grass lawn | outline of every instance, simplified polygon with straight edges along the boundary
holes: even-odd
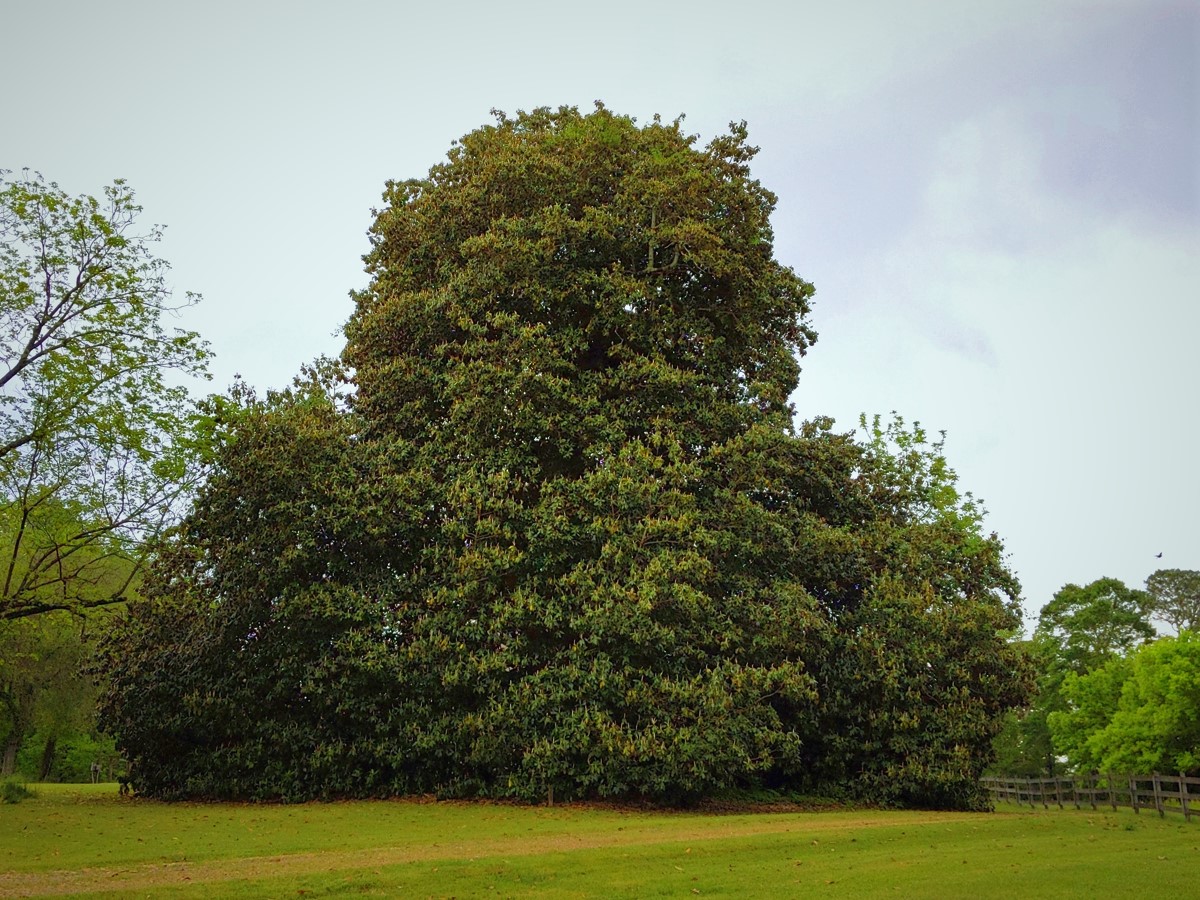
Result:
[[[1142,812],[1030,810],[1007,805],[991,815],[868,810],[824,812],[732,814],[666,813],[568,806],[551,808],[485,804],[397,801],[294,805],[170,804],[118,798],[115,785],[42,785],[34,798],[0,808],[0,897],[64,894],[117,897],[530,896],[564,897],[747,896],[960,897],[1184,897],[1200,895],[1200,822]]]

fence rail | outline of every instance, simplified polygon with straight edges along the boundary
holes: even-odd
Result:
[[[1141,809],[1155,809],[1161,817],[1167,812],[1181,812],[1189,823],[1192,814],[1200,814],[1200,777],[1189,777],[1184,774],[1118,775],[1110,773],[1094,773],[1065,777],[988,777],[981,779],[981,784],[992,793],[993,799],[1035,807],[1040,802],[1046,809],[1054,802],[1060,809],[1070,802],[1078,809],[1086,804],[1095,810],[1100,805],[1111,805],[1114,811],[1120,806],[1129,807],[1140,814]]]

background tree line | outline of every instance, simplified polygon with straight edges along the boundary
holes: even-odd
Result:
[[[997,740],[996,774],[1034,775],[1093,770],[1123,773],[1177,772],[1200,773],[1200,602],[1200,571],[1161,568],[1148,577],[1145,590],[1131,589],[1118,580],[1105,577],[1086,586],[1067,585],[1042,609],[1035,632],[1024,647],[1039,676],[1032,704],[1013,715]],[[1158,637],[1152,620],[1166,623],[1177,633]]]

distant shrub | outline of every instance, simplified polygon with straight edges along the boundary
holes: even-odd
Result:
[[[7,804],[16,804],[29,797],[35,796],[34,792],[30,790],[22,783],[15,779],[9,779],[0,784],[0,802]]]

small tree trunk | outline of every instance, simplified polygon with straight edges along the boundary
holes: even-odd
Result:
[[[9,735],[5,746],[2,763],[0,763],[0,776],[9,776],[13,774],[15,770],[16,757],[22,743],[23,735],[18,731],[14,729]]]
[[[56,748],[56,738],[52,736],[46,738],[41,761],[38,781],[46,781],[50,774],[53,766]]]

